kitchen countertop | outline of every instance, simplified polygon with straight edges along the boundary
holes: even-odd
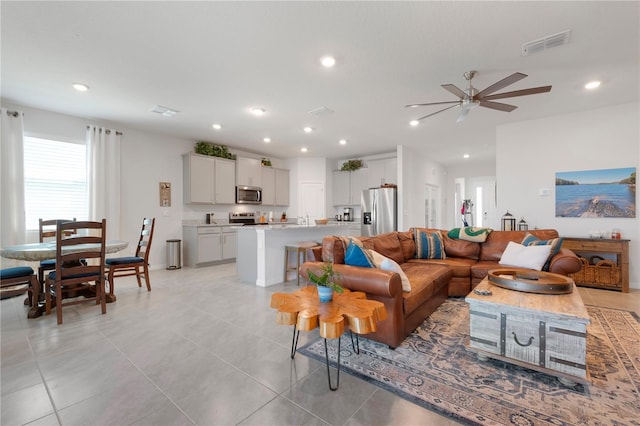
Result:
[[[279,229],[286,228],[309,227],[345,226],[358,226],[361,224],[357,221],[330,221],[325,225],[316,225],[315,223],[310,225],[299,225],[295,222],[288,222],[284,223],[280,222],[272,222],[267,225],[244,226],[240,224],[224,222],[224,223],[209,224],[198,222],[183,222],[182,227],[222,227],[245,228],[256,228]]]

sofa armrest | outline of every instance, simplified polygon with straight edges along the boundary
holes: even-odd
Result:
[[[552,258],[550,263],[549,272],[555,273],[567,276],[580,271],[582,267],[582,263],[574,252],[566,248],[561,247],[558,253]]]
[[[340,278],[339,282],[343,287],[353,291],[361,291],[371,295],[386,298],[402,297],[402,284],[400,276],[395,272],[383,270],[375,268],[369,268],[333,263],[333,270],[339,274]],[[323,262],[305,262],[300,268],[300,276],[309,284],[307,271],[310,270],[320,275]]]

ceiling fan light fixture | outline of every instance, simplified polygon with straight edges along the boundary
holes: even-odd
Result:
[[[599,81],[592,81],[588,83],[584,85],[584,88],[589,90],[593,90],[597,88],[601,85],[601,82]]]

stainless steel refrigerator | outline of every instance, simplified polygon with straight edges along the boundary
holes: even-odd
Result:
[[[397,230],[397,188],[372,188],[367,190],[362,190],[361,203],[361,236],[372,236]]]

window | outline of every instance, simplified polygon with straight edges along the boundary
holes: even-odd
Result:
[[[30,137],[24,137],[24,162],[26,226],[27,230],[38,230],[38,218],[49,219],[69,219],[88,220],[88,201],[86,166],[86,147],[84,143],[73,143]]]

